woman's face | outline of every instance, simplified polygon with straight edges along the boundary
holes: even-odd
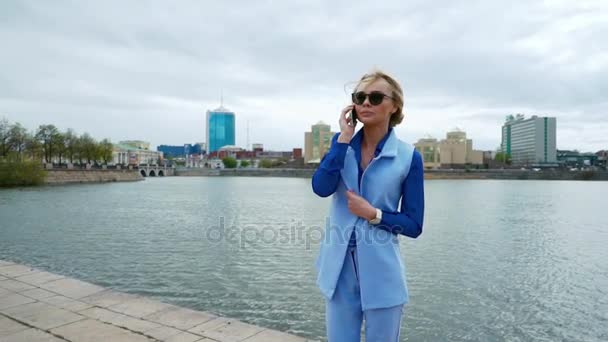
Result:
[[[388,125],[391,116],[397,109],[393,101],[390,97],[392,97],[392,93],[391,88],[387,81],[383,79],[379,79],[363,86],[359,86],[356,90],[356,92],[363,92],[367,94],[374,92],[381,92],[389,97],[384,97],[381,103],[377,105],[370,104],[369,97],[366,97],[365,101],[360,105],[355,104],[358,120],[365,125]]]

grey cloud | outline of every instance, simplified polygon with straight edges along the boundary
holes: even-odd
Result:
[[[482,122],[487,129],[475,129],[468,134],[477,135],[487,149],[498,145],[500,137],[497,133],[493,143],[487,131],[499,131],[504,115],[514,108],[527,109],[529,114],[559,112],[559,126],[582,118],[596,122],[605,121],[608,60],[606,36],[608,22],[596,18],[608,8],[600,2],[486,2],[419,1],[409,2],[391,1],[371,6],[349,2],[197,2],[4,2],[0,7],[0,38],[7,43],[0,64],[10,66],[0,71],[0,115],[32,125],[58,121],[72,123],[77,130],[110,135],[114,140],[131,138],[133,131],[122,127],[139,126],[137,138],[173,144],[202,140],[204,111],[218,106],[220,91],[224,92],[227,106],[237,111],[238,124],[254,119],[257,129],[284,127],[282,136],[250,134],[271,148],[286,149],[303,145],[303,132],[320,119],[335,124],[338,111],[348,98],[343,88],[373,66],[382,67],[402,80],[412,121],[402,129],[408,135],[426,124],[433,135],[444,136],[444,129],[472,122]],[[118,118],[122,124],[104,131],[89,124],[93,117]],[[596,150],[608,144],[608,138],[594,137],[594,142],[576,141]],[[243,126],[238,129],[237,143],[244,145]],[[440,118],[446,126],[432,124]]]

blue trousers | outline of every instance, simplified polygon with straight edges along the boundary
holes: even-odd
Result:
[[[343,266],[334,295],[331,300],[326,300],[326,325],[328,342],[360,342],[362,322],[365,321],[365,332],[366,342],[398,342],[403,305],[386,308],[367,310],[363,311],[361,305],[360,292],[358,276],[358,263],[356,253],[356,247],[348,247]]]

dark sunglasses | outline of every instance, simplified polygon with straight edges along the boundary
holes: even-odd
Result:
[[[393,98],[383,93],[378,91],[374,91],[368,94],[364,92],[360,91],[361,92],[352,93],[352,102],[358,105],[362,105],[365,101],[366,98],[369,98],[369,103],[374,106],[381,104],[383,100],[385,97],[390,99],[394,99]]]

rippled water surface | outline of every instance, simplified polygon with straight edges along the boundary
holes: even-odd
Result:
[[[247,322],[319,339],[324,335],[324,303],[315,285],[314,262],[317,253],[320,230],[328,210],[329,200],[316,197],[311,191],[310,180],[293,178],[202,178],[168,177],[147,179],[143,182],[64,186],[0,190],[0,259],[23,263],[119,290],[148,296],[180,305],[240,319]],[[426,182],[426,212],[424,232],[418,240],[401,238],[402,254],[407,265],[411,302],[407,307],[402,332],[402,341],[608,341],[608,182],[502,181],[439,180]]]

